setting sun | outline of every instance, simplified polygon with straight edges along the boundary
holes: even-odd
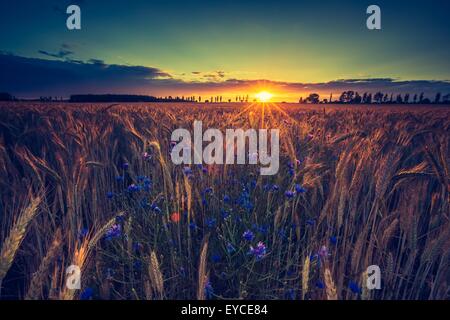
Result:
[[[261,102],[267,102],[271,99],[273,95],[271,93],[264,91],[260,92],[256,94],[257,99]]]

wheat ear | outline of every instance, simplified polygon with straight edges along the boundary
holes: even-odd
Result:
[[[41,263],[37,271],[33,275],[30,284],[29,288],[25,297],[26,300],[36,300],[41,298],[42,294],[42,288],[46,281],[47,281],[48,273],[53,262],[55,257],[59,254],[61,248],[62,242],[62,234],[60,229],[58,229],[55,234],[55,236],[51,245]]]
[[[31,197],[30,203],[21,213],[17,220],[11,228],[8,236],[5,240],[2,246],[0,253],[0,291],[2,282],[13,262],[18,249],[20,245],[26,234],[27,228],[29,224],[37,214],[37,209],[41,201],[41,197]]]
[[[162,299],[164,295],[163,278],[160,268],[156,253],[153,250],[150,255],[149,274],[152,288],[159,296]]]

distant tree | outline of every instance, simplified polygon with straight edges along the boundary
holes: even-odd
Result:
[[[13,100],[13,96],[11,94],[7,93],[0,93],[0,101],[11,101]]]
[[[396,103],[400,104],[404,102],[403,101],[401,94],[398,94],[396,98]]]
[[[374,99],[377,103],[381,103],[383,99],[383,93],[381,92],[377,92],[376,94],[375,92]]]
[[[447,94],[442,97],[443,99],[443,103],[448,104],[446,103],[450,103],[450,94]]]
[[[353,91],[346,91],[342,92],[340,97],[339,98],[339,102],[344,103],[352,103],[354,100],[355,92]]]
[[[439,91],[436,95],[434,102],[435,103],[437,104],[440,103],[441,98],[441,94]]]
[[[299,103],[303,103],[303,97],[300,97],[299,99]]]
[[[372,95],[370,92],[367,96],[366,102],[367,104],[371,104],[372,102]]]
[[[414,93],[413,102],[413,103],[417,103],[417,98],[418,100],[417,92],[415,95]]]
[[[359,104],[361,103],[362,99],[358,92],[356,92],[354,97],[352,101],[352,103]]]
[[[419,103],[423,103],[424,97],[424,93],[422,92],[419,97]]]
[[[332,103],[333,94],[331,92],[330,94],[329,103]]]
[[[306,103],[307,102],[314,104],[318,104],[320,100],[320,98],[319,94],[315,93],[311,93],[306,99]]]
[[[391,93],[389,102],[392,103],[393,103],[393,94]]]
[[[406,95],[405,93],[404,102],[405,103],[407,103],[405,104],[409,103],[409,100],[410,96],[408,92]]]
[[[383,103],[386,103],[388,100],[388,94],[385,94],[383,98]]]
[[[362,97],[362,102],[365,103],[366,103],[367,99],[367,92],[364,92],[363,96]]]

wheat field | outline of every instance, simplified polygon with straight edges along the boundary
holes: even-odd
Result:
[[[19,103],[0,104],[0,298],[5,299],[324,299],[449,299],[450,211],[450,108],[436,106],[308,106],[285,104],[132,104],[109,105],[103,104]],[[170,161],[171,132],[180,127],[192,129],[193,120],[201,120],[205,126],[216,128],[280,128],[280,170],[275,176],[260,176],[255,165],[176,166]],[[381,290],[369,290],[365,287],[369,265],[379,265],[382,277]],[[81,271],[81,290],[67,288],[69,265],[77,265]]]

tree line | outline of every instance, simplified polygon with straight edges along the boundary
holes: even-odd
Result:
[[[338,98],[334,100],[332,93],[329,97],[321,99],[319,93],[310,93],[304,100],[301,96],[298,103],[325,104],[329,103],[338,104],[450,104],[450,94],[443,95],[439,92],[436,94],[433,100],[425,97],[424,93],[410,95],[409,93],[403,94],[389,94],[381,92],[377,92],[374,94],[366,92],[361,95],[356,91],[349,90],[342,92]]]

